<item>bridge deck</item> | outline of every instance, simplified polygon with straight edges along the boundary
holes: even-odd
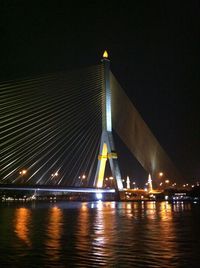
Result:
[[[38,185],[32,186],[34,185],[25,185],[27,186],[19,185],[7,185],[1,184],[0,186],[0,190],[10,190],[29,191],[33,191],[37,190],[38,191],[56,192],[60,192],[79,193],[115,193],[115,189],[92,188],[70,187],[58,187],[52,186]]]

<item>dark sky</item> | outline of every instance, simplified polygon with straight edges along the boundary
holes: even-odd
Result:
[[[75,1],[73,7],[69,5],[69,1],[6,1],[0,1],[0,27],[1,35],[0,80],[20,77],[63,70],[69,70],[98,63],[105,48],[109,51],[112,71],[161,144],[167,152],[175,164],[187,178],[200,178],[200,126],[199,115],[200,111],[198,93],[200,85],[199,76],[199,34],[200,16],[199,1],[155,1],[132,1],[132,7],[124,0],[119,7],[108,1],[92,1],[88,4],[84,3],[82,7]]]

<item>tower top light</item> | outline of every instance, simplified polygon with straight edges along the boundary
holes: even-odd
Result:
[[[105,50],[103,54],[103,58],[106,59],[108,59],[108,52]]]

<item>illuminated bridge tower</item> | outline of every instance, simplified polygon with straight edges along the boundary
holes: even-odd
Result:
[[[105,51],[103,55],[103,59],[102,60],[104,76],[103,88],[104,92],[103,91],[102,110],[102,131],[100,149],[98,159],[97,171],[96,172],[94,184],[95,187],[102,188],[103,186],[104,177],[106,165],[107,160],[109,160],[110,165],[113,178],[114,178],[118,190],[121,191],[123,190],[123,186],[121,178],[121,175],[118,163],[117,156],[113,139],[112,130],[112,121],[111,104],[111,100],[110,77],[110,62],[108,58],[108,53]]]

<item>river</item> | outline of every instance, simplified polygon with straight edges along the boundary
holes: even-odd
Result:
[[[0,203],[0,267],[73,267],[193,267],[200,267],[200,205],[191,203],[179,203],[171,204],[167,202],[63,202],[50,203],[35,202],[31,203]]]

